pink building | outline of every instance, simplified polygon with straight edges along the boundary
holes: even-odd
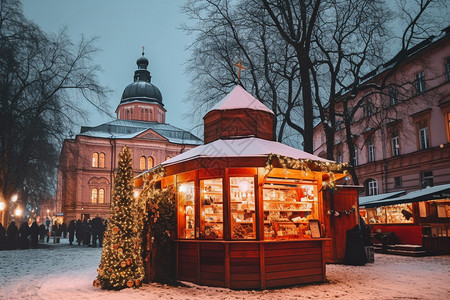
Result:
[[[57,182],[57,192],[56,196],[58,212],[63,213],[65,222],[75,219],[92,218],[98,215],[103,218],[109,217],[109,205],[114,183],[113,173],[118,166],[118,155],[125,145],[131,149],[133,160],[133,168],[136,175],[157,165],[169,158],[202,144],[201,140],[189,132],[165,123],[165,111],[161,93],[157,87],[151,83],[151,75],[147,69],[148,61],[143,54],[137,61],[138,68],[134,75],[134,81],[125,88],[120,102],[116,110],[117,119],[113,121],[93,127],[82,127],[80,133],[73,139],[65,140],[61,151]]]
[[[334,147],[334,157],[339,162],[348,162],[354,166],[359,182],[363,187],[359,201],[361,216],[370,224],[374,235],[378,234],[382,242],[385,237],[396,237],[390,242],[403,244],[423,246],[423,250],[436,253],[450,253],[450,27],[445,29],[440,37],[431,37],[404,53],[400,53],[393,59],[385,64],[383,70],[369,75],[363,85],[384,87],[380,89],[365,89],[347,104],[349,111],[356,109],[356,113],[350,123],[351,137],[356,150],[355,155],[350,155],[344,119],[338,119]],[[322,123],[315,127],[314,138],[314,155],[326,156],[325,136]],[[336,105],[336,112],[343,112],[343,103]],[[406,248],[398,249],[403,254]]]
[[[404,60],[393,69],[396,59],[385,64],[386,68],[366,81],[364,84],[381,84],[386,75],[390,74],[383,91],[367,90],[360,93],[348,106],[351,110],[359,100],[363,99],[363,105],[358,109],[352,122],[351,129],[353,140],[356,147],[355,157],[350,157],[346,141],[345,126],[340,119],[335,138],[334,156],[337,161],[348,162],[355,167],[360,184],[364,185],[364,195],[373,195],[398,191],[414,191],[425,187],[450,183],[450,36],[447,31],[444,36],[434,41],[430,39],[411,49]],[[314,132],[314,154],[321,156],[326,155],[325,137],[322,124],[318,124]],[[342,104],[336,107],[336,111],[342,111]]]

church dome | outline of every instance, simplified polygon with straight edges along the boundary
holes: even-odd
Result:
[[[154,85],[149,82],[143,81],[137,81],[130,84],[125,88],[121,99],[121,103],[127,102],[135,100],[139,100],[147,102],[158,102],[162,104],[162,95],[159,89]]]
[[[151,77],[150,72],[146,69],[149,63],[148,59],[144,55],[144,51],[141,57],[137,59],[136,63],[139,68],[135,71],[134,78],[134,82],[130,84],[124,89],[120,104],[137,100],[141,101],[154,103],[156,102],[163,105],[162,100],[162,95],[159,89],[155,85],[151,83]]]

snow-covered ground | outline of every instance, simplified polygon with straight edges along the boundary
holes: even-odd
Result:
[[[450,255],[442,256],[414,258],[379,254],[375,254],[375,263],[359,267],[339,265],[327,265],[327,277],[329,282],[321,284],[297,286],[286,288],[261,291],[237,291],[221,288],[199,286],[187,283],[188,287],[174,287],[157,284],[146,284],[139,289],[127,289],[119,291],[108,291],[93,287],[92,283],[96,276],[96,270],[100,261],[101,248],[88,248],[80,246],[69,246],[66,238],[59,244],[46,244],[46,248],[24,250],[0,251],[0,299],[121,299],[238,299],[281,299],[285,300],[304,299],[450,299]]]

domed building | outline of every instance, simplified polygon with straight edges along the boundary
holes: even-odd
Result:
[[[137,61],[137,69],[134,74],[134,81],[125,87],[119,104],[116,110],[117,119],[94,127],[81,127],[80,133],[72,139],[65,139],[61,152],[58,170],[56,202],[59,221],[82,220],[99,216],[106,219],[109,215],[109,206],[114,184],[114,172],[118,166],[118,155],[124,145],[132,149],[133,169],[136,175],[155,166],[168,159],[202,144],[202,140],[187,131],[165,123],[166,110],[164,107],[162,93],[151,81],[151,75],[147,69],[149,62],[143,52],[141,57]]]

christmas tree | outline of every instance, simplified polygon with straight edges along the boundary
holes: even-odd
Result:
[[[115,176],[114,190],[110,208],[111,212],[110,217],[105,235],[101,260],[98,270],[98,276],[94,281],[94,285],[106,289],[119,290],[128,287],[140,287],[144,278],[144,269],[141,254],[142,211],[140,210],[137,202],[133,197],[133,181],[132,162],[130,150],[125,145],[119,155],[119,164],[117,172]]]

